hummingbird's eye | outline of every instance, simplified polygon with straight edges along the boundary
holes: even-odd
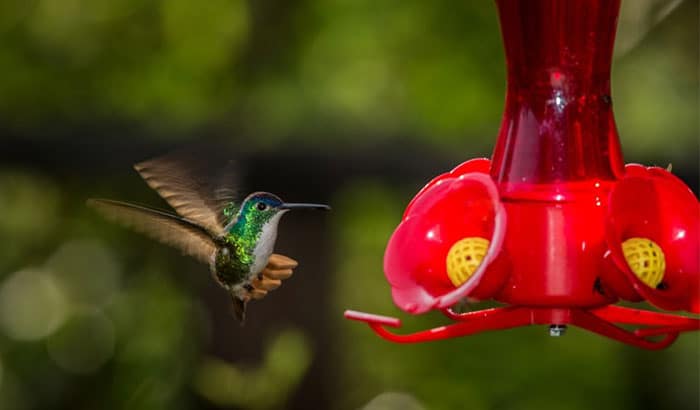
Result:
[[[261,202],[257,204],[257,208],[259,211],[263,211],[267,209],[267,205],[265,203]]]

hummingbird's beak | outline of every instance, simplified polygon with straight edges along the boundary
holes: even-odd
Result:
[[[303,209],[324,210],[331,210],[330,206],[322,204],[302,203],[284,203],[278,207],[281,209],[291,210],[296,209]]]

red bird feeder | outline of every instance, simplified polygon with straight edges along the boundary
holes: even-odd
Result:
[[[618,300],[647,301],[661,309],[700,312],[700,282],[698,247],[699,207],[696,197],[680,180],[664,169],[624,163],[612,111],[609,79],[619,0],[497,0],[508,70],[508,82],[504,117],[492,159],[472,159],[430,181],[412,200],[388,244],[383,265],[396,304],[405,311],[416,315],[436,308],[456,323],[412,334],[394,334],[385,327],[401,327],[398,319],[346,310],[345,317],[365,322],[382,338],[401,343],[429,341],[527,325],[550,325],[550,335],[560,335],[569,324],[642,348],[659,349],[670,345],[681,332],[700,329],[699,318],[614,306]],[[507,306],[459,314],[450,309],[454,304],[464,299],[495,299]]]

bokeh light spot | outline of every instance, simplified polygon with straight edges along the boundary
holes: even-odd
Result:
[[[74,304],[83,304],[102,305],[109,301],[116,291],[119,285],[120,268],[112,252],[96,241],[76,240],[65,244],[57,250],[47,263],[47,267],[53,272],[63,288],[69,301]]]
[[[396,392],[386,392],[378,395],[363,407],[362,410],[423,410],[425,407],[415,398],[409,394]]]
[[[64,295],[53,277],[40,270],[34,269],[26,269],[12,275],[0,286],[0,325],[6,334],[14,339],[27,341],[40,339],[49,335],[62,324],[65,319],[67,311]]]
[[[96,370],[113,356],[115,343],[115,332],[113,324],[105,315],[97,310],[78,313],[74,316],[60,329],[48,338],[47,347],[49,354],[54,361],[63,369],[74,373],[90,373]]]

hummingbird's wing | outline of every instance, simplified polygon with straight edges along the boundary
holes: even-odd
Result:
[[[204,152],[196,149],[186,152],[177,152],[136,164],[134,167],[148,185],[173,207],[178,214],[202,226],[213,235],[220,235],[229,221],[222,211],[235,200],[237,183],[235,175],[235,168],[232,161],[227,161],[225,167],[219,171],[217,177],[212,177],[210,170],[211,157],[216,154],[209,151]]]
[[[104,199],[88,199],[87,204],[108,218],[127,226],[165,244],[178,248],[184,253],[194,257],[201,262],[209,264],[216,251],[216,246],[211,237],[205,229],[190,221],[171,214],[123,202]]]

